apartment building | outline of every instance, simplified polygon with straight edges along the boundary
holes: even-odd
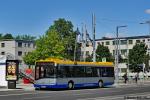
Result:
[[[136,43],[144,42],[148,47],[147,53],[149,53],[150,55],[150,36],[146,35],[144,36],[140,36],[124,37],[119,37],[119,52],[124,60],[126,57],[127,59],[129,51],[131,50]],[[98,44],[101,44],[108,47],[112,55],[115,56],[116,44],[115,45],[116,38],[112,38],[104,37],[101,39],[96,39],[96,48],[97,48]],[[120,76],[121,76],[127,71],[127,67],[126,63],[119,63],[118,67],[119,75]],[[86,55],[90,55],[89,54],[91,55],[93,51],[92,43],[91,42],[87,42],[88,44],[85,49],[82,47],[81,50],[83,53],[84,49],[86,51]]]
[[[23,64],[24,66],[23,57],[23,56],[32,51],[35,50],[35,41],[27,40],[18,40],[10,39],[6,39],[4,40],[0,40],[0,55],[6,56],[8,58],[6,59],[14,60],[12,59],[19,60],[20,64]]]
[[[148,47],[149,48],[147,52],[150,53],[150,36],[146,35],[147,36],[140,36],[124,37],[120,37],[119,40],[119,49],[120,53],[123,58],[126,58],[130,49],[132,49],[135,44],[137,43],[144,42]],[[115,45],[116,38],[112,38],[104,37],[101,39],[96,39],[96,49],[98,45],[99,44],[103,44],[101,45],[107,46],[112,54],[113,55],[115,55],[116,43]],[[90,42],[88,46],[87,44],[86,50],[86,54],[92,54],[93,50],[92,44]],[[82,50],[83,52],[83,49]]]

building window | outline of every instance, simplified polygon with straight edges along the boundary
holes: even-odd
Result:
[[[99,45],[102,43],[98,42],[96,43]]]
[[[104,45],[104,42],[102,42],[102,45]]]
[[[150,39],[147,40],[150,41]]]
[[[145,40],[142,41],[145,42]]]
[[[5,47],[5,43],[1,43],[1,47]]]
[[[113,56],[115,56],[115,51],[117,50],[113,50]]]
[[[121,45],[126,45],[127,44],[127,40],[121,40]]]
[[[121,52],[122,55],[125,55],[127,53],[127,49],[122,49]]]
[[[116,41],[112,41],[113,43],[111,44],[116,45]]]
[[[89,47],[89,42],[87,42],[86,45],[86,47]]]
[[[32,44],[28,43],[28,47],[30,47],[30,45]]]
[[[140,40],[136,40],[136,43],[140,43]]]
[[[5,55],[5,52],[1,52],[1,55]]]
[[[25,43],[24,46],[25,47],[28,45]]]
[[[36,46],[34,42],[33,47],[34,49]]]
[[[18,56],[22,56],[22,51],[18,51]]]
[[[109,41],[106,41],[106,45],[109,45],[110,44]]]
[[[129,44],[133,44],[133,40],[129,40]]]
[[[87,52],[86,50],[86,56],[90,55],[88,50]]]
[[[18,47],[22,47],[22,43],[20,41],[18,44]]]

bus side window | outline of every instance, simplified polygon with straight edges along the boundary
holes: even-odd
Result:
[[[94,77],[98,77],[97,69],[96,68],[92,68],[92,76]]]
[[[107,71],[105,67],[103,67],[101,71],[102,73],[102,77],[107,77],[108,73],[107,75]]]
[[[98,77],[102,76],[100,74],[100,68],[97,68],[97,73]]]
[[[114,75],[114,69],[110,67],[111,68],[107,68],[108,77],[113,77]]]
[[[90,67],[86,67],[86,77],[92,77],[92,68]]]
[[[40,78],[39,75],[39,66],[36,66],[36,74],[35,72],[36,76],[35,74],[35,79],[39,79]]]
[[[44,76],[44,69],[42,65],[40,68],[40,78],[43,78]]]
[[[64,69],[63,71],[63,66],[58,66],[57,73],[57,77],[62,78],[63,78],[63,73]]]

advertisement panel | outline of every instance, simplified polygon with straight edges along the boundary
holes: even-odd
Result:
[[[6,60],[6,80],[9,81],[14,81],[18,80],[18,73],[19,69],[18,71],[19,64],[19,61],[17,60]]]

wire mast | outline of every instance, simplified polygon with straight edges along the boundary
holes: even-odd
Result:
[[[96,27],[95,20],[95,14],[93,12],[92,17],[92,27],[93,39],[93,62],[96,62],[96,55],[95,42],[95,25]]]

